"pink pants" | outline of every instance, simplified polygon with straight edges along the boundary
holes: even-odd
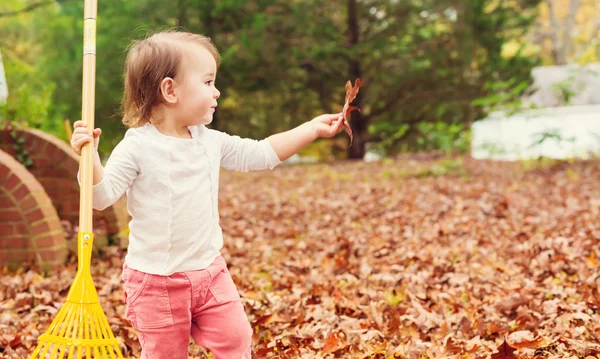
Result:
[[[235,285],[227,269],[225,260],[219,255],[209,267],[203,270],[176,273],[170,276],[163,276],[148,274],[123,266],[123,276],[126,299],[126,317],[137,331],[142,349],[141,359],[187,359],[190,334],[197,344],[211,351],[215,359],[251,359],[251,345],[252,331]]]

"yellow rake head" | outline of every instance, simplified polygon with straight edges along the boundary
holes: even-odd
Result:
[[[79,233],[78,237],[79,249],[79,268],[69,292],[65,304],[60,310],[47,331],[38,338],[38,344],[31,357],[32,359],[77,358],[123,358],[119,347],[120,343],[115,337],[99,302],[97,293],[90,272],[91,255],[93,243],[93,235],[89,233]]]
[[[82,149],[80,168],[81,189],[80,196],[80,210],[78,244],[78,270],[64,305],[57,314],[47,331],[38,338],[38,344],[30,358],[34,359],[75,358],[79,359],[86,358],[123,358],[119,347],[120,343],[113,334],[99,301],[90,270],[93,243],[92,224],[92,192],[94,147],[88,143]],[[96,30],[97,0],[85,0],[84,19],[83,89],[82,108],[82,120],[86,123],[88,130],[92,131],[94,127],[95,60],[96,50],[95,46]]]

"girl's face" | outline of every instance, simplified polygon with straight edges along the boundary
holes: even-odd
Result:
[[[211,123],[213,118],[220,92],[215,86],[217,67],[215,59],[204,47],[194,44],[185,45],[185,52],[182,70],[178,76],[180,85],[176,87],[177,99],[177,118],[182,126],[206,125]]]

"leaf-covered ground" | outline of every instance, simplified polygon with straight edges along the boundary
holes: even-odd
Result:
[[[598,261],[600,233],[600,162],[556,163],[502,163],[468,160],[413,160],[406,158],[374,164],[342,163],[281,167],[272,172],[247,174],[224,172],[221,181],[221,214],[226,246],[224,253],[254,329],[254,352],[260,358],[596,358],[600,353],[600,301]],[[44,277],[31,268],[17,273],[4,272],[0,278],[0,357],[25,358],[63,302],[76,268],[73,262],[63,271]],[[124,318],[124,298],[120,280],[123,250],[111,246],[104,259],[94,258],[94,276],[105,312],[127,355],[138,357],[140,349],[135,332]],[[190,355],[206,358],[202,348],[190,344]]]

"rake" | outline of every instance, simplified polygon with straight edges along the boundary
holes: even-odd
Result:
[[[81,358],[123,358],[119,346],[100,304],[90,270],[93,243],[92,212],[92,190],[94,153],[93,143],[87,143],[82,149],[80,167],[81,190],[80,195],[80,211],[78,241],[78,269],[64,305],[59,311],[47,331],[38,338],[38,343],[30,359]],[[85,0],[84,21],[82,118],[91,132],[94,128],[96,31],[97,0]]]

